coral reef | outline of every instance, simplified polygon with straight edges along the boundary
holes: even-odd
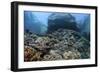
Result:
[[[64,59],[68,60],[69,59],[79,59],[80,57],[80,53],[77,51],[67,51],[63,53],[63,55]]]
[[[47,54],[49,55],[44,55],[43,60],[46,61],[59,60],[63,59],[62,58],[62,56],[58,54]]]
[[[90,58],[90,42],[82,36],[81,35],[80,33],[73,30],[65,29],[59,29],[51,33],[49,33],[45,35],[37,35],[33,33],[30,34],[29,32],[25,32],[24,35],[24,60],[25,62],[34,61],[47,61],[60,60],[64,60],[79,59],[86,59]]]
[[[34,61],[41,60],[41,56],[43,53],[35,50],[34,48],[29,47],[25,47],[24,52],[24,61]]]

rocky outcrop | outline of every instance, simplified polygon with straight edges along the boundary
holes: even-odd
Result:
[[[48,32],[50,32],[60,29],[58,28],[63,28],[72,30],[79,31],[78,26],[77,28],[77,24],[74,17],[69,13],[55,13],[51,14],[48,18]]]

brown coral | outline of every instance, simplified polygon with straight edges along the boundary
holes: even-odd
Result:
[[[31,48],[25,48],[24,51],[24,61],[30,61],[30,58],[35,54],[35,50],[34,50]]]
[[[30,60],[31,61],[38,61],[36,60],[40,61],[42,58],[41,57],[42,53],[40,52],[36,52],[32,57]]]
[[[41,52],[37,52],[35,49],[31,48],[25,48],[24,51],[24,61],[34,61],[41,60],[41,57],[42,53]]]

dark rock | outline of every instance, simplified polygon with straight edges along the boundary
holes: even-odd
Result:
[[[72,30],[79,31],[78,26],[77,28],[77,24],[74,17],[70,14],[68,13],[69,14],[61,13],[55,13],[51,14],[48,18],[48,32],[52,32],[58,30],[59,28],[63,28]]]

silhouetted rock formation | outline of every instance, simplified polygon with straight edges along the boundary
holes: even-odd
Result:
[[[56,31],[57,29],[62,28],[73,30],[78,31],[80,30],[78,29],[77,24],[74,17],[69,13],[64,14],[66,13],[55,13],[51,14],[48,18],[48,32]]]

